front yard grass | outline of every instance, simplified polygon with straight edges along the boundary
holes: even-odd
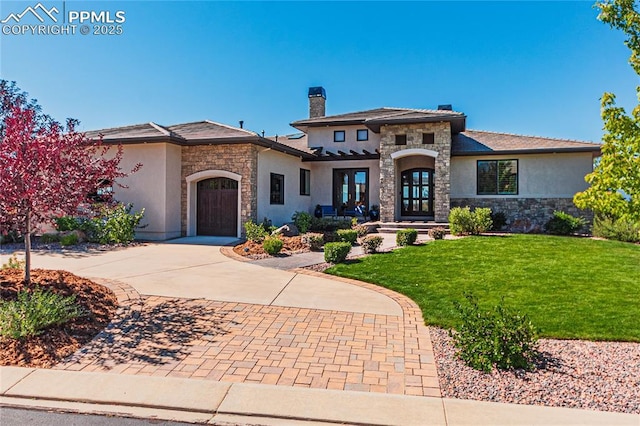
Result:
[[[471,291],[479,300],[480,306],[493,307],[505,296],[505,304],[527,314],[540,332],[541,337],[597,340],[632,341],[640,342],[640,245],[580,238],[537,235],[508,235],[471,237],[455,240],[434,241],[422,246],[407,247],[388,253],[374,255],[346,264],[340,264],[328,269],[327,273],[374,283],[401,293],[413,299],[420,307],[427,324],[448,328],[457,324],[458,315],[453,301],[462,301],[464,292]]]

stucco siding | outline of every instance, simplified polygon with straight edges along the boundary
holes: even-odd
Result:
[[[181,176],[182,150],[180,146],[174,145],[167,145],[166,158],[166,216],[165,223],[167,238],[175,238],[181,236]]]
[[[356,141],[357,129],[367,129],[364,125],[350,125],[348,126],[338,126],[315,128],[308,128],[308,147],[322,147],[326,150],[336,153],[339,149],[348,153],[350,149],[359,152],[366,150],[373,153],[380,145],[380,134],[375,133],[369,129],[367,141]],[[334,130],[345,130],[345,142],[334,142]]]
[[[574,194],[587,188],[584,176],[592,171],[593,161],[591,153],[575,153],[571,154],[550,154],[462,157],[452,157],[451,166],[451,198],[495,198],[495,195],[483,196],[477,194],[477,160],[518,159],[518,195],[506,196],[499,196],[506,198],[571,198]]]
[[[141,224],[148,226],[135,232],[136,238],[152,240],[163,240],[171,237],[171,232],[167,223],[167,157],[168,145],[163,143],[156,144],[134,145],[127,145],[123,147],[123,158],[120,166],[125,171],[129,171],[138,163],[142,163],[142,168],[137,172],[119,181],[128,188],[113,187],[115,199],[124,203],[133,203],[135,212],[145,208],[145,215]]]
[[[300,195],[300,168],[311,170],[310,163],[304,163],[295,157],[268,149],[262,149],[258,154],[257,202],[257,219],[260,223],[266,218],[272,221],[273,225],[278,226],[290,222],[292,214],[296,211],[303,211],[311,213],[311,196]],[[284,204],[270,204],[270,198],[271,172],[284,175]],[[312,185],[315,177],[311,171],[311,179]]]

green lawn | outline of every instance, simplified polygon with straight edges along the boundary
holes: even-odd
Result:
[[[464,301],[463,292],[472,291],[478,298],[481,306],[495,306],[504,295],[506,304],[528,314],[543,337],[601,340],[640,341],[640,245],[569,237],[557,237],[538,235],[511,235],[470,237],[456,240],[439,240],[420,246],[402,248],[391,253],[373,255],[349,264],[341,264],[329,269],[328,273],[378,284],[408,296],[420,306],[426,323],[449,328],[457,323],[457,314],[453,305],[453,301]]]

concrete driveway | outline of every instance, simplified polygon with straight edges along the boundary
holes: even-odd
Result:
[[[104,251],[84,252],[69,250],[60,253],[34,252],[32,256],[33,268],[64,269],[81,276],[120,280],[132,286],[142,295],[214,300],[220,301],[377,314],[395,316],[402,316],[403,312],[397,302],[375,291],[330,279],[274,269],[237,261],[224,256],[219,249],[223,246],[232,243],[236,239],[215,237],[210,238],[195,237],[179,239],[163,243],[150,243],[140,246]],[[0,256],[0,263],[6,262],[9,256],[4,254]]]

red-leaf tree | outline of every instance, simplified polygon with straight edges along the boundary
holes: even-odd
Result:
[[[76,121],[68,120],[66,128],[53,120],[43,125],[39,124],[36,110],[17,103],[12,106],[4,119],[4,130],[0,144],[0,222],[3,233],[13,230],[23,234],[25,242],[25,282],[30,283],[31,253],[31,235],[35,232],[37,225],[50,222],[53,216],[76,214],[78,206],[88,201],[88,196],[106,182],[112,182],[127,175],[120,170],[119,166],[123,153],[122,147],[118,146],[115,153],[109,153],[111,147],[103,145],[101,139],[96,141],[87,139],[84,133],[80,133],[75,130]]]

